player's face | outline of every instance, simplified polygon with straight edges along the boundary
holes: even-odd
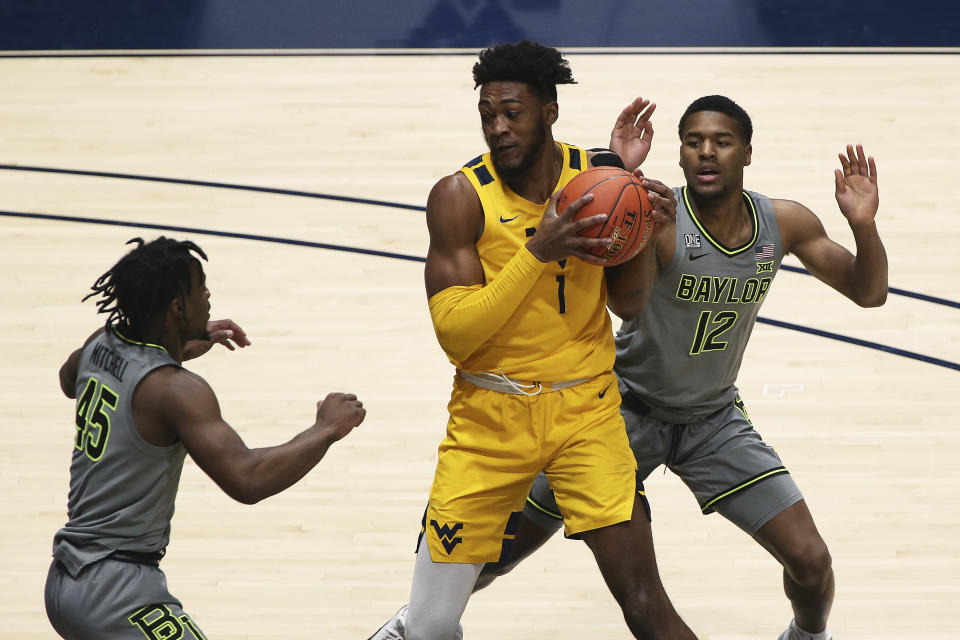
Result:
[[[752,149],[750,145],[745,143],[739,123],[731,117],[718,112],[704,111],[690,115],[681,136],[680,166],[683,170],[688,188],[698,196],[708,198],[719,197],[732,191],[742,191],[744,167],[750,164]]]
[[[184,322],[186,326],[187,339],[197,339],[207,336],[207,326],[210,316],[210,293],[205,282],[205,275],[200,264],[196,262],[191,269],[191,289],[184,299]]]
[[[544,104],[525,82],[489,82],[481,86],[478,105],[483,135],[498,173],[505,177],[521,174],[530,168],[543,152],[549,129],[556,119],[558,103],[552,102]]]

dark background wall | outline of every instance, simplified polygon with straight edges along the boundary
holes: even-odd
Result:
[[[960,2],[924,0],[495,0],[425,0],[418,2],[392,2],[385,0],[0,0],[0,50],[298,48],[474,48],[527,37],[560,47],[762,47],[773,46],[960,47]]]

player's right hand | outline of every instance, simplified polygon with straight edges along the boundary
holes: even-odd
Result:
[[[316,426],[330,431],[334,441],[340,440],[347,435],[364,420],[366,411],[356,395],[347,393],[334,392],[327,395],[323,401],[317,403]]]
[[[577,220],[573,220],[578,211],[592,201],[593,194],[587,194],[569,204],[562,215],[557,215],[556,206],[560,190],[550,197],[548,206],[536,231],[526,245],[529,251],[540,261],[545,263],[561,260],[572,255],[590,263],[603,266],[606,261],[593,255],[589,251],[592,247],[609,245],[613,241],[608,238],[588,238],[579,236],[578,232],[582,229],[602,223],[607,218],[607,214],[600,214]]]

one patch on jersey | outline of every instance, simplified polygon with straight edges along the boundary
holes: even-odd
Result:
[[[774,245],[771,243],[766,243],[756,248],[756,258],[757,262],[768,259],[772,259],[774,256]]]
[[[691,233],[689,234],[684,234],[684,242],[686,248],[701,248],[701,237],[699,233]]]
[[[767,273],[773,273],[773,260],[763,262],[757,262],[757,269],[756,274]]]

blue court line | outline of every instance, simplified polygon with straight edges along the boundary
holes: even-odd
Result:
[[[424,263],[426,259],[418,256],[321,243],[269,236],[220,231],[197,228],[125,221],[118,221],[92,218],[22,212],[0,211],[0,216],[118,226],[180,232],[259,241],[340,251]],[[960,364],[893,347],[838,334],[762,317],[758,317],[757,322],[794,330],[826,338],[870,348],[940,366],[960,371]]]
[[[793,330],[878,350],[936,365],[960,371],[960,364],[877,343],[817,329],[762,317],[757,317],[758,322]]]
[[[87,176],[155,182],[173,184],[249,191],[292,196],[331,200],[420,211],[425,211],[425,207],[377,200],[323,194],[312,192],[266,187],[206,181],[131,174],[30,166],[0,164],[0,170],[22,171]]]
[[[23,171],[124,179],[238,190],[330,200],[425,212],[425,206],[411,205],[386,201],[349,197],[294,190],[216,182],[142,175],[31,166],[0,164],[0,170]],[[946,306],[960,309],[960,302],[950,300],[897,288],[889,287],[890,293]],[[780,265],[782,270],[811,275],[806,269],[787,265]]]
[[[404,254],[339,245],[314,242],[270,236],[211,230],[189,227],[166,225],[138,222],[109,220],[93,218],[22,212],[0,211],[1,216],[48,220],[160,230],[251,240],[339,251],[425,263],[425,258]]]
[[[960,302],[950,300],[897,288],[893,287],[888,287],[888,291],[895,294],[924,301],[960,309]],[[786,265],[781,264],[780,268],[783,270],[807,275],[811,275],[809,271],[803,268]]]

